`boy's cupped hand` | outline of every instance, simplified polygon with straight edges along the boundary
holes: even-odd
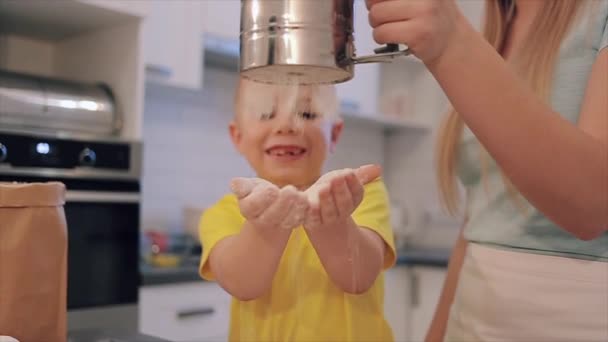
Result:
[[[237,196],[241,213],[250,223],[257,227],[264,228],[270,228],[275,227],[285,229],[295,228],[303,223],[307,213],[309,206],[306,196],[291,185],[284,187],[280,189],[275,185],[265,180],[258,178],[237,178],[232,181],[231,186],[233,192]]]
[[[362,201],[364,192],[364,185],[380,177],[382,169],[376,165],[366,165],[355,169],[346,169],[332,171],[324,175],[314,184],[305,191],[300,191],[290,185],[280,188],[265,180],[258,178],[237,178],[232,181],[231,188],[239,200],[239,205],[242,215],[255,226],[264,227],[277,227],[285,229],[292,229],[303,224],[310,229],[336,224],[348,219]]]
[[[381,174],[381,168],[376,165],[366,165],[355,169],[345,169],[332,171],[324,175],[312,186],[306,190],[309,206],[309,210],[304,224],[306,228],[311,230],[319,228],[340,226],[349,219],[354,211],[359,205],[363,199],[364,191],[364,185],[378,178]]]

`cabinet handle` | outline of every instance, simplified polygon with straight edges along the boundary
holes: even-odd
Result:
[[[195,308],[180,310],[177,313],[177,318],[180,319],[184,319],[193,317],[198,316],[206,316],[211,315],[215,313],[215,309],[212,307],[202,307],[198,308]]]
[[[410,299],[411,305],[416,308],[419,304],[419,278],[415,271],[416,270],[410,270]]]
[[[168,67],[160,65],[153,64],[149,64],[145,66],[146,72],[151,73],[151,74],[165,78],[170,78],[173,73],[171,69]]]

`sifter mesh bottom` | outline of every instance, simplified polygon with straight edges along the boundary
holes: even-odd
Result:
[[[352,78],[352,74],[345,70],[338,68],[325,67],[305,65],[267,65],[269,66],[256,67],[241,71],[241,76],[250,80],[257,82],[272,84],[301,84],[305,85],[314,84],[333,84],[347,81]]]

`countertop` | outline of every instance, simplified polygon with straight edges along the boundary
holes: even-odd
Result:
[[[432,248],[413,247],[409,248],[404,248],[397,251],[397,259],[396,266],[416,266],[439,267],[447,267],[451,253],[451,249],[447,248]]]
[[[147,286],[168,284],[195,281],[203,281],[198,274],[198,265],[190,264],[182,266],[161,268],[143,264],[140,267],[142,282],[142,286]],[[404,248],[398,251],[397,262],[395,267],[406,266],[447,267],[451,250],[448,248],[431,248],[412,247],[408,248]]]
[[[67,342],[171,342],[167,340],[137,333],[118,333],[102,330],[77,330],[69,332]]]
[[[192,265],[187,265],[172,267],[155,267],[145,264],[140,265],[141,282],[142,286],[161,285],[175,283],[197,281],[204,281],[198,274],[198,266]]]

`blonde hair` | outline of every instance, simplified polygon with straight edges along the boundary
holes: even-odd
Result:
[[[561,44],[586,0],[545,0],[534,21],[532,30],[514,57],[516,70],[538,96],[545,100],[549,99],[555,66]],[[462,137],[464,122],[453,108],[444,121],[440,130],[436,154],[437,158],[437,177],[441,201],[444,206],[451,214],[455,214],[459,209],[459,200],[458,185],[456,177],[456,167],[459,143]],[[486,0],[483,33],[484,37],[497,51],[502,52],[504,48],[509,27],[516,10],[515,0]],[[486,185],[487,171],[490,156],[482,147],[480,153],[482,177],[482,182]],[[522,204],[521,199],[514,188],[503,174],[503,179],[509,192],[518,205]]]

